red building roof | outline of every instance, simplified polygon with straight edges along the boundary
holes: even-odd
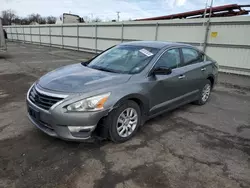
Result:
[[[206,17],[208,17],[210,12],[210,9],[212,9],[211,12],[211,17],[223,17],[230,16],[245,15],[249,13],[250,12],[249,10],[241,9],[244,7],[250,7],[250,5],[246,5],[228,4],[230,5],[216,6],[218,7],[207,8],[206,13]],[[199,10],[191,11],[182,13],[169,15],[156,17],[149,18],[137,19],[134,21],[138,21],[157,20],[163,20],[174,19],[193,18],[200,18],[204,17],[204,15],[205,9],[201,9]]]

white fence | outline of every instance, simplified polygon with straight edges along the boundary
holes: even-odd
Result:
[[[8,34],[8,38],[13,41],[25,41],[25,42],[77,50],[93,52],[99,52],[111,46],[118,44],[122,42],[138,40],[155,40],[181,42],[188,43],[202,48],[202,44],[206,46],[205,52],[214,59],[217,60],[220,66],[220,71],[246,75],[250,75],[250,39],[249,35],[250,31],[250,16],[242,16],[240,17],[216,18],[212,18],[210,24],[206,24],[207,19],[191,19],[175,20],[132,22],[104,23],[74,24],[52,25],[33,25],[9,26],[5,27]]]

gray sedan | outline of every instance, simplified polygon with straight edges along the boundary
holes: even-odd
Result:
[[[139,127],[144,124],[147,120],[160,114],[191,102],[201,105],[205,104],[208,100],[212,89],[217,81],[218,65],[215,61],[191,45],[184,44],[152,41],[140,41],[121,44],[108,49],[87,62],[70,65],[60,68],[48,73],[42,77],[32,85],[27,94],[27,101],[28,117],[35,126],[50,136],[56,137],[67,140],[81,141],[97,137],[110,139],[115,142],[123,142],[129,139],[135,135]]]

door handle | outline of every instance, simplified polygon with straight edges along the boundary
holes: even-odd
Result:
[[[181,79],[185,78],[185,75],[182,75],[177,78]]]
[[[205,71],[206,69],[207,68],[202,68],[201,71]]]

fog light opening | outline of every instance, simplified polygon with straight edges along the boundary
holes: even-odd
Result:
[[[92,131],[94,128],[94,126],[68,126],[69,131],[73,133],[81,132],[85,132]]]

